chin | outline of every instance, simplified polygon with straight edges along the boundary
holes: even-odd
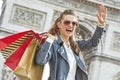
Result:
[[[74,34],[69,34],[66,36],[70,37]]]

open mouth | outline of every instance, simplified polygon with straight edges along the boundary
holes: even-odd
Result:
[[[73,32],[73,30],[71,29],[66,29],[66,32],[69,34]]]

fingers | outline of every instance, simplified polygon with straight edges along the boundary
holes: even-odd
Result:
[[[106,13],[106,9],[104,5],[100,5],[99,8],[99,12],[102,13]]]
[[[44,35],[48,37],[49,37],[54,40],[57,40],[57,36],[52,35],[48,33]]]
[[[106,14],[107,10],[104,5],[100,5],[99,7],[99,11],[97,15],[98,21],[98,22],[100,25],[104,25],[106,22]]]
[[[106,15],[106,9],[104,5],[100,5],[99,8],[99,13],[101,17],[104,15]]]
[[[101,9],[101,13],[100,11],[101,16],[101,18],[102,16],[105,21],[106,17],[107,10],[103,4],[100,9]]]
[[[100,18],[100,14],[98,12],[97,16],[99,23],[101,22]]]
[[[97,16],[99,23],[102,23],[100,24],[105,23],[106,19],[106,16],[103,14],[99,14],[98,12]]]
[[[49,36],[47,34],[49,33],[45,32],[41,34],[43,36],[41,37],[47,38]]]

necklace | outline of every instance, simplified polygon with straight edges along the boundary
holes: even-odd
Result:
[[[70,47],[69,38],[67,39],[66,37],[66,39],[61,36],[62,41],[64,42],[67,47]]]
[[[67,47],[70,47],[70,45],[69,41],[63,41]]]

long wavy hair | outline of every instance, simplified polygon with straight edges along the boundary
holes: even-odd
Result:
[[[59,17],[55,20],[52,26],[52,28],[47,32],[53,35],[57,35],[55,34],[60,35],[60,33],[59,29],[57,25],[57,23],[61,21],[65,15],[72,15],[76,17],[77,19],[77,16],[76,16],[74,11],[70,9],[66,9],[68,10],[63,10],[65,11],[61,13]],[[78,56],[80,54],[80,50],[77,43],[76,44],[75,37],[74,38],[75,31],[73,35],[69,37],[69,40],[70,44]]]

